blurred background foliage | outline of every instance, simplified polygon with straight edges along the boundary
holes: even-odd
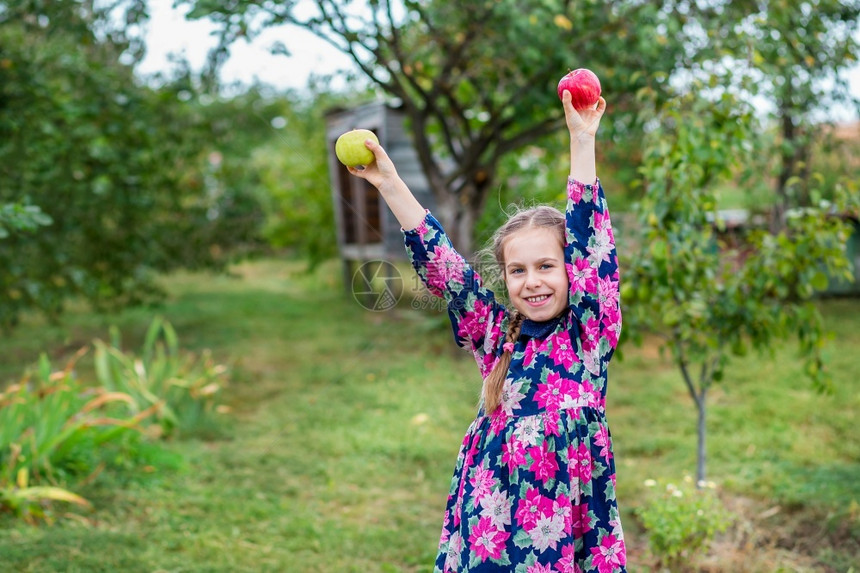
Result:
[[[51,3],[23,0],[0,2],[0,268],[0,326],[13,327],[22,311],[35,308],[56,319],[69,297],[82,296],[100,310],[159,299],[153,275],[179,268],[222,269],[231,260],[272,248],[290,250],[314,265],[336,254],[324,132],[325,111],[382,97],[405,108],[427,179],[465,252],[482,242],[511,202],[555,200],[554,182],[564,175],[565,140],[560,135],[554,85],[563,70],[585,64],[598,72],[611,107],[600,145],[603,183],[614,190],[616,211],[625,211],[642,196],[643,135],[657,128],[661,107],[683,93],[714,100],[727,91],[755,102],[760,110],[735,177],[723,189],[724,206],[755,208],[778,222],[785,210],[821,198],[810,193],[856,177],[856,139],[830,127],[832,106],[855,107],[844,73],[856,64],[858,3],[830,0],[807,2],[537,2],[528,8],[517,2],[372,2],[363,8],[354,2],[307,1],[299,11],[292,2],[180,2],[193,16],[219,23],[222,41],[203,70],[192,70],[184,60],[155,78],[139,79],[134,69],[145,53],[142,31],[148,16],[146,1]],[[267,85],[222,85],[217,75],[234,42],[273,27],[288,32],[291,26],[307,29],[352,55],[356,68],[339,76],[346,88],[330,88],[332,78],[317,75],[305,90],[279,91]]]

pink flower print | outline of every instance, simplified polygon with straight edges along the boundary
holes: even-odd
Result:
[[[429,255],[429,259],[426,265],[427,271],[427,280],[428,284],[437,289],[444,290],[450,282],[461,284],[464,283],[465,262],[459,254],[451,247],[444,245],[438,245]]]
[[[475,467],[470,483],[473,488],[473,504],[476,508],[483,497],[491,493],[493,487],[495,486],[496,482],[493,472],[482,464]]]
[[[481,300],[476,300],[474,304],[473,311],[465,314],[460,321],[458,325],[458,336],[469,341],[476,341],[481,339],[486,333],[489,315],[491,309],[490,305]]]
[[[558,468],[557,456],[554,452],[549,450],[549,446],[548,441],[544,441],[541,445],[528,448],[528,454],[533,460],[532,464],[528,469],[536,474],[536,479],[540,479],[545,483],[554,478]]]
[[[535,399],[541,407],[547,410],[557,410],[564,399],[569,385],[569,381],[561,377],[558,373],[550,372],[547,377],[546,383],[537,384],[537,391],[535,394]]]
[[[599,456],[608,460],[612,458],[613,456],[610,445],[610,439],[607,426],[599,423],[598,429],[594,436],[594,444],[602,448],[600,449]]]
[[[542,417],[544,424],[544,433],[548,436],[560,436],[559,427],[560,415],[559,410],[549,410],[544,412]]]
[[[567,188],[567,193],[570,200],[575,203],[579,203],[582,199],[582,197],[585,191],[585,185],[578,181],[569,178]]]
[[[526,461],[526,456],[525,445],[520,441],[514,438],[502,445],[502,462],[507,464],[508,468],[508,472],[512,474],[516,468],[525,465]]]
[[[539,340],[532,338],[528,342],[524,351],[523,366],[525,368],[529,368],[534,364],[536,356],[546,351],[547,349],[547,339]]]
[[[459,568],[460,555],[463,549],[463,540],[459,531],[455,531],[452,535],[448,545],[447,553],[444,568],[444,573],[455,573]]]
[[[444,517],[442,532],[440,537],[439,548],[441,549],[444,545],[449,539],[450,531],[449,533],[448,527],[450,520],[450,511],[446,510]]]
[[[490,416],[491,423],[490,428],[490,433],[494,435],[499,435],[503,431],[507,424],[509,417],[508,413],[504,411],[504,408],[500,408]]]
[[[495,345],[495,342],[499,340],[502,336],[501,325],[503,311],[500,311],[494,319],[492,326],[490,330],[489,339],[485,344],[485,345],[489,342]],[[488,346],[490,347],[485,347],[485,351],[491,354],[492,346]]]
[[[526,569],[526,573],[553,573],[550,564],[545,564],[535,563]]]
[[[589,512],[588,503],[582,504],[574,504],[572,507],[572,530],[574,537],[580,537],[592,529],[591,523],[591,519],[588,513]]]
[[[606,338],[612,348],[617,347],[622,325],[622,320],[620,311],[616,308],[611,309],[607,309],[601,321],[604,327],[603,331]]]
[[[577,503],[580,501],[582,494],[582,485],[579,479],[577,468],[569,461],[567,466],[568,470],[568,476],[570,481],[569,486],[569,492],[570,498],[575,509]],[[573,511],[572,518],[576,517],[575,511],[574,513]],[[577,531],[574,528],[574,533]]]
[[[623,542],[623,534],[620,521],[620,518],[616,516],[614,519],[610,519],[609,522],[610,526],[612,526],[612,532],[617,538]],[[625,556],[626,554],[626,547],[625,549]]]
[[[506,540],[510,537],[510,533],[496,528],[489,517],[481,517],[469,536],[470,550],[480,557],[482,563],[487,559],[499,559]]]
[[[575,548],[573,544],[570,544],[562,546],[562,556],[554,566],[559,573],[582,573],[581,569],[576,562],[575,557]]]
[[[593,557],[592,564],[597,567],[598,573],[612,573],[620,569],[626,565],[626,553],[623,542],[614,535],[610,533],[602,537],[599,542],[597,547],[590,548]]]
[[[562,409],[580,408],[589,404],[589,400],[590,396],[585,392],[581,383],[572,382],[570,385],[570,389],[561,405]]]
[[[496,529],[503,529],[511,524],[511,514],[512,502],[508,495],[502,490],[498,490],[488,495],[484,496],[481,500],[481,504],[482,510],[480,515],[489,518]]]
[[[586,369],[592,374],[596,376],[600,375],[600,358],[598,349],[595,347],[584,351],[583,362]]]
[[[572,532],[572,504],[570,499],[564,494],[560,494],[553,502],[553,515],[560,517],[562,519],[564,526],[564,531],[566,534]]]
[[[600,393],[595,387],[592,380],[584,380],[581,384],[581,395],[584,397],[586,405],[600,409],[604,402]]]
[[[515,518],[519,526],[527,530],[535,526],[540,517],[552,511],[552,501],[541,494],[538,488],[531,488],[526,493],[526,498],[518,500],[518,505],[515,514]]]
[[[619,282],[608,276],[598,278],[597,286],[598,300],[602,314],[613,308],[617,308],[619,304]]]
[[[558,543],[564,535],[564,525],[563,520],[560,516],[554,515],[542,515],[531,529],[526,529],[532,541],[532,545],[541,553],[548,548],[556,549]]]
[[[463,500],[465,484],[465,480],[461,479],[459,484],[457,496],[454,506],[453,511],[453,518],[454,526],[456,527],[460,525],[461,517],[461,511],[463,504]]]
[[[592,461],[590,452],[588,446],[580,442],[579,446],[571,445],[568,448],[568,457],[570,465],[576,468],[576,475],[582,483],[586,483],[592,480]]]
[[[429,230],[427,223],[426,214],[425,217],[414,230],[422,239],[428,234]]]
[[[532,446],[536,446],[541,436],[540,431],[541,419],[537,416],[525,416],[517,419],[514,430],[514,434],[521,442]]]
[[[593,227],[598,230],[610,230],[611,226],[610,217],[608,211],[601,212],[595,211],[593,214]]]
[[[509,378],[505,380],[502,393],[501,410],[509,416],[513,416],[514,410],[521,409],[520,402],[525,398],[525,394],[520,391],[525,383],[524,381],[515,382]]]
[[[475,434],[472,438],[471,446],[468,451],[466,451],[463,464],[464,470],[471,468],[474,462],[475,455],[479,452],[479,443],[481,438],[481,434]]]
[[[547,339],[551,347],[550,353],[550,357],[556,365],[564,365],[565,370],[570,370],[574,363],[580,362],[578,357],[577,357],[568,333],[566,330],[552,335]]]
[[[588,260],[584,258],[576,258],[573,262],[566,265],[570,286],[571,292],[594,292],[597,284],[597,270],[593,268]]]
[[[597,267],[601,262],[610,262],[610,255],[615,248],[612,235],[608,229],[595,229],[595,231],[589,245],[586,249],[590,256],[593,266]]]
[[[590,316],[584,321],[583,328],[583,348],[586,350],[590,350],[597,347],[600,333],[600,325],[599,321],[595,316]]]
[[[482,377],[485,378],[490,374],[496,361],[495,355],[491,353],[485,353],[482,357],[476,348],[474,354],[478,360],[479,365]]]

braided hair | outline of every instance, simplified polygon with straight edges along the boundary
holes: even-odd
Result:
[[[502,354],[496,362],[493,369],[484,382],[483,392],[484,396],[484,409],[487,414],[492,414],[501,406],[505,381],[511,361],[514,343],[519,336],[524,316],[518,312],[514,312],[509,322]]]

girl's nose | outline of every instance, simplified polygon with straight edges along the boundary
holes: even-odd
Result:
[[[542,282],[540,276],[535,273],[530,273],[527,279],[526,283],[529,288],[535,288],[540,286]]]

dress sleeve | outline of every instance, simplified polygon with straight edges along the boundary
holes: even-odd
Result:
[[[493,292],[484,286],[480,276],[472,267],[453,247],[449,238],[439,222],[428,212],[420,225],[413,230],[403,231],[407,252],[418,275],[430,293],[445,300],[456,343],[461,346],[470,348],[484,377],[489,373],[496,358],[496,349],[501,338],[506,314],[504,306],[497,302]]]
[[[610,218],[603,189],[598,178],[593,184],[588,185],[569,177],[567,188],[565,262],[570,282],[569,304],[574,316],[583,353],[582,359],[585,366],[592,374],[599,375],[611,357],[617,345],[621,327],[618,260]]]

